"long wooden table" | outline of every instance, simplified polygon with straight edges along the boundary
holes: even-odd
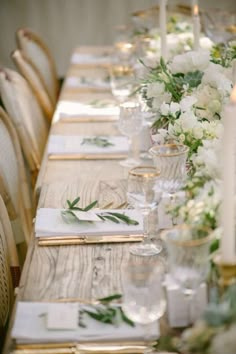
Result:
[[[17,300],[26,301],[37,301],[67,298],[94,299],[122,291],[122,281],[121,272],[122,266],[130,257],[128,244],[79,245],[67,246],[40,247],[33,235],[22,274]],[[86,205],[98,198],[100,208],[112,202],[112,208],[120,207],[126,200],[126,180],[128,170],[122,167],[117,160],[95,160],[91,161],[77,160],[66,161],[62,160],[49,160],[46,152],[45,152],[37,185],[37,190],[40,195],[38,208],[43,207],[59,208],[65,206],[66,198],[71,200],[79,196],[81,197],[81,206]],[[53,122],[50,134],[73,135],[79,134],[92,135],[115,135],[120,134],[114,122],[84,123]],[[93,99],[101,98],[111,98],[110,91],[99,93],[94,90],[90,92],[79,89],[72,89],[65,85],[62,89],[59,101],[64,100],[76,100],[82,102],[89,97]],[[70,64],[67,76],[90,75],[93,70],[97,74],[100,69],[103,76],[105,69],[96,67],[85,68],[76,64]],[[76,52],[88,51],[88,48],[82,48]],[[8,352],[10,340],[5,351]]]

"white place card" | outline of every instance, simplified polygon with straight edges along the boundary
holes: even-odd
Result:
[[[46,325],[47,329],[52,330],[73,330],[77,329],[78,325],[78,317],[79,305],[76,303],[69,303],[61,304],[57,303],[53,303],[48,307],[47,316],[47,321]]]
[[[83,221],[98,222],[102,222],[102,219],[98,217],[96,213],[92,211],[83,212],[85,211],[79,211],[73,210],[73,214],[75,215],[78,220]]]

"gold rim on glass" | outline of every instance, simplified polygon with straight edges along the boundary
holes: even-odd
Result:
[[[186,145],[180,144],[172,144],[174,143],[170,144],[156,145],[151,148],[150,148],[149,152],[155,157],[166,157],[179,156],[184,154],[188,152],[189,150],[189,149]],[[158,150],[160,150],[165,147],[166,148],[170,148],[170,149],[174,147],[183,148],[181,151],[173,153],[158,153]]]
[[[131,175],[137,177],[147,178],[156,177],[160,176],[161,171],[156,168],[151,166],[139,166],[130,170],[129,173]],[[148,169],[151,171],[149,172],[143,172],[141,171],[146,169]],[[141,170],[140,172],[138,171]]]
[[[161,234],[161,239],[167,242],[169,242],[179,246],[189,247],[200,246],[205,244],[211,241],[215,238],[215,235],[212,229],[207,227],[199,227],[200,232],[201,231],[205,231],[210,234],[206,236],[198,239],[186,240],[176,240],[168,238],[168,233],[175,230],[198,230],[197,226],[195,229],[193,226],[185,224],[181,224],[169,229],[164,230]]]

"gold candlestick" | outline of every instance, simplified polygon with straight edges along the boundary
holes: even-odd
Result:
[[[220,254],[218,254],[214,257],[213,261],[214,263],[217,267],[219,271],[220,276],[219,283],[220,287],[225,288],[235,283],[236,283],[236,261],[233,263],[224,263],[226,262],[222,261],[222,258]]]

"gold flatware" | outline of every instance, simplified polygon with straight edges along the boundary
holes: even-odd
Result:
[[[49,237],[42,236],[38,236],[38,245],[41,246],[50,246],[69,245],[84,244],[109,243],[113,243],[136,242],[140,242],[144,239],[142,234],[137,234],[135,235],[119,235],[99,236],[101,237],[93,236],[79,236],[69,235],[65,237],[66,236],[47,236]]]
[[[61,113],[59,120],[61,122],[67,123],[71,123],[82,122],[80,123],[87,122],[113,122],[118,120],[118,115],[110,116],[72,116],[62,115]]]
[[[48,156],[49,160],[104,160],[119,159],[123,159],[127,157],[127,154],[83,154],[76,153],[74,154],[49,154]]]
[[[60,343],[34,344],[27,344],[21,345],[17,344],[15,350],[11,353],[18,354],[68,354],[72,353],[76,354],[87,353],[85,354],[94,353],[101,354],[108,353],[119,354],[144,353],[146,347],[143,342],[128,342],[120,343],[122,342],[102,343],[86,343],[82,344]]]

